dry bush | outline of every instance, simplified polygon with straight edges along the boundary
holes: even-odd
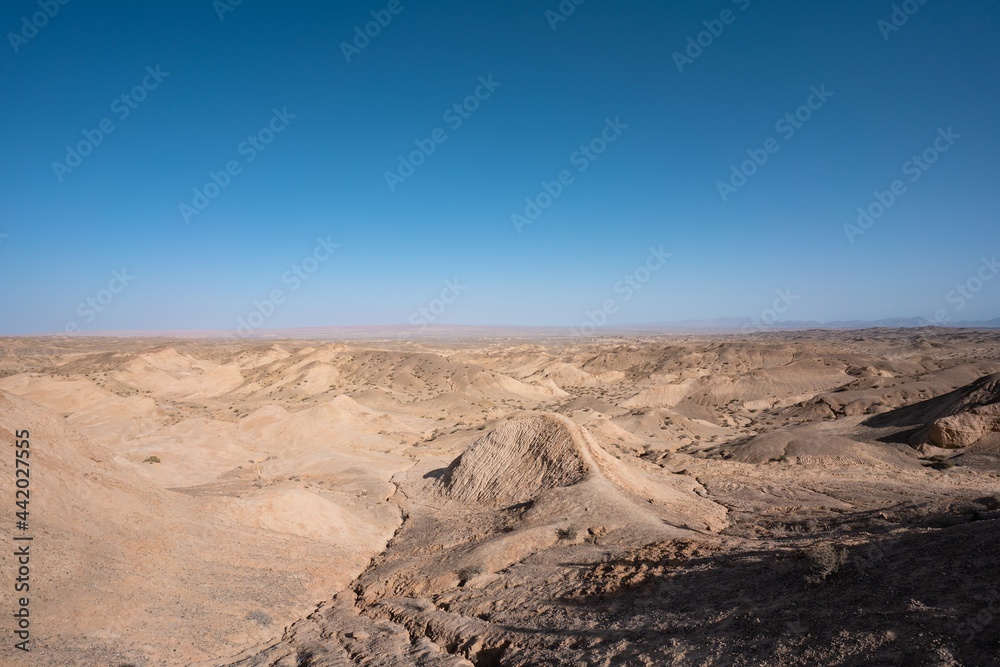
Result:
[[[463,585],[470,580],[483,572],[482,566],[477,565],[462,567],[457,573]]]
[[[260,610],[254,610],[247,613],[246,620],[254,621],[264,627],[271,625],[273,619],[267,614]]]
[[[557,535],[560,540],[566,540],[571,541],[576,539],[578,534],[577,528],[573,526],[563,529],[557,529]]]
[[[802,552],[810,567],[810,574],[805,577],[807,582],[816,584],[824,582],[828,577],[838,572],[847,561],[847,550],[842,547],[836,547],[826,541],[812,546]]]

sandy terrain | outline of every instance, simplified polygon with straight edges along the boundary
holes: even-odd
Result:
[[[5,518],[2,602],[6,629],[14,610],[15,432],[30,430],[31,653],[16,651],[9,629],[0,648],[0,664],[51,666],[315,667],[361,665],[1000,665],[1000,334],[984,330],[885,330],[769,333],[752,336],[633,336],[590,341],[537,337],[244,341],[185,338],[21,338],[0,340],[0,436],[9,450],[0,460]]]

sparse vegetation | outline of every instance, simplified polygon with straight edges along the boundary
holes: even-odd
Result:
[[[314,663],[314,654],[312,650],[304,648],[298,648],[296,655],[296,667],[313,667]]]
[[[273,620],[269,615],[260,610],[253,610],[248,612],[245,618],[249,621],[255,622],[264,627],[272,625]]]
[[[161,463],[161,459],[158,456],[152,455],[144,459],[143,463],[153,464],[157,463]]]
[[[811,572],[805,578],[807,582],[815,584],[823,583],[829,577],[837,573],[847,561],[847,550],[842,547],[837,547],[826,541],[812,546],[802,552]]]
[[[462,567],[457,573],[461,583],[463,585],[476,576],[483,572],[482,566],[476,565]]]
[[[570,526],[566,528],[561,528],[556,531],[557,535],[560,540],[569,541],[576,540],[578,533],[577,528],[573,526]]]

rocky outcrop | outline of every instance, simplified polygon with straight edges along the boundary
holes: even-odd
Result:
[[[932,423],[928,432],[928,438],[931,444],[944,448],[959,448],[974,444],[987,434],[1000,431],[1000,403],[989,406],[975,408],[967,412],[941,418]]]
[[[477,441],[450,466],[445,476],[445,487],[451,496],[467,502],[483,502],[492,504],[525,502],[534,498],[542,491],[553,488],[570,486],[584,480],[589,470],[580,448],[579,435],[574,433],[575,424],[551,414],[509,421]]]
[[[988,434],[1000,431],[1000,373],[985,376],[966,386],[944,395],[880,415],[867,421],[866,425],[878,427],[899,426],[924,426],[910,437],[911,444],[929,443],[941,448],[961,448],[974,444]]]

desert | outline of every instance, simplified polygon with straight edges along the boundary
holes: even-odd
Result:
[[[0,141],[0,667],[1000,667],[1000,204],[995,185],[1000,144],[1000,1],[738,0],[691,2],[380,0],[325,2],[11,0],[1,3]]]
[[[1000,561],[1000,338],[991,330],[871,329],[859,331],[783,331],[750,335],[638,334],[589,339],[536,335],[382,337],[331,340],[122,337],[25,337],[3,339],[0,361],[0,431],[7,446],[31,433],[31,665],[92,666],[595,665],[997,665],[1000,634],[997,568]],[[15,552],[5,548],[0,561],[6,573],[16,569]],[[15,457],[6,455],[0,475],[15,479]],[[20,659],[9,641],[2,648],[5,665]],[[16,603],[4,588],[5,610]]]

